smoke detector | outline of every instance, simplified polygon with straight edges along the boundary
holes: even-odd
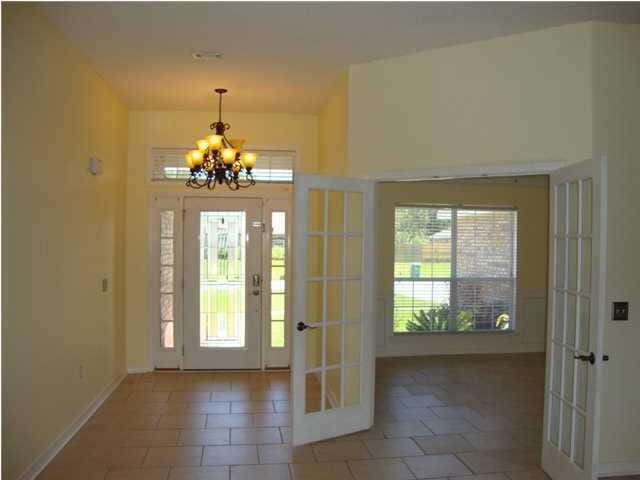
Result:
[[[192,57],[197,60],[204,60],[221,59],[223,56],[223,54],[218,52],[208,51],[196,51],[192,52]]]

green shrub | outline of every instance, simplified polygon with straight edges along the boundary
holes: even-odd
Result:
[[[406,325],[406,329],[411,332],[430,331],[447,331],[449,328],[449,324],[451,312],[448,304],[443,304],[437,307],[426,310],[421,310],[417,313],[413,313],[413,318],[408,321]],[[457,331],[468,331],[473,329],[474,323],[474,312],[471,310],[460,310],[457,316],[456,323]]]

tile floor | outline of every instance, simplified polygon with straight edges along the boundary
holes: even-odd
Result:
[[[162,372],[128,376],[101,408],[40,475],[39,480],[196,480],[286,479],[313,480],[416,479],[535,480],[547,478],[539,468],[544,372],[543,354],[440,357],[380,358],[377,364],[375,427],[368,431],[297,448],[290,447],[289,376],[287,372],[228,372],[210,373]]]

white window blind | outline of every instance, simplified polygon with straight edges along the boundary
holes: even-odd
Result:
[[[485,331],[513,329],[515,320],[516,265],[517,247],[517,212],[513,209],[415,206],[402,206],[395,209],[394,284],[394,333],[448,331]]]
[[[249,149],[258,155],[257,165],[252,171],[254,180],[269,183],[292,183],[295,164],[295,151],[291,150],[263,149]],[[181,180],[185,181],[190,173],[185,164],[185,155],[192,147],[152,147],[150,151],[150,178],[152,182]]]

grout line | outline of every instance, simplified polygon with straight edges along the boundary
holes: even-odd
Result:
[[[456,453],[452,453],[452,455],[456,457],[459,461],[475,475],[479,475],[480,473],[475,471],[471,466],[466,463],[462,458],[458,456],[458,453],[462,453],[460,452]],[[474,452],[478,452],[479,451],[474,449]],[[465,453],[470,453],[468,452],[462,452]]]

